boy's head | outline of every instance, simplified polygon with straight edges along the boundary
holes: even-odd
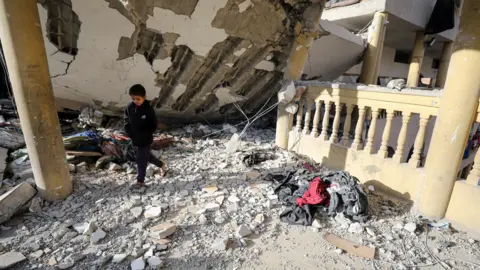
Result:
[[[146,98],[146,91],[144,87],[140,84],[134,84],[129,90],[129,94],[131,97],[132,101],[136,106],[140,106],[142,105]]]

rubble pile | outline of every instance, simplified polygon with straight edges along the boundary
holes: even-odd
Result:
[[[212,137],[198,136],[199,127],[190,126],[167,133],[176,143],[152,152],[168,162],[169,172],[166,177],[160,177],[154,166],[149,166],[146,180],[147,188],[131,190],[130,185],[135,179],[135,169],[128,163],[121,165],[107,160],[102,168],[77,163],[72,177],[75,191],[67,200],[49,203],[37,197],[28,202],[28,206],[0,226],[0,270],[13,264],[16,269],[267,269],[318,269],[341,265],[343,269],[411,269],[425,266],[461,269],[478,269],[474,263],[480,258],[479,243],[475,238],[453,230],[447,225],[429,223],[408,213],[412,203],[387,197],[370,187],[366,188],[359,186],[368,198],[368,219],[355,220],[348,212],[339,211],[336,215],[317,213],[313,215],[310,226],[290,224],[281,220],[281,214],[287,209],[275,191],[279,184],[270,177],[274,175],[287,175],[293,172],[298,176],[310,174],[312,170],[321,177],[329,176],[331,172],[290,152],[275,149],[273,144],[274,130],[262,130],[248,129],[237,152],[227,153],[226,146],[234,129],[228,129],[227,134],[221,132]],[[327,233],[363,246],[368,251],[374,250],[374,260],[353,254],[349,248],[340,249],[321,238]],[[210,134],[223,128],[203,126],[201,133]]]

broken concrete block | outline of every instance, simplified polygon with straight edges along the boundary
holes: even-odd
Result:
[[[25,180],[29,178],[34,178],[33,170],[34,169],[30,168],[28,169],[27,169],[18,174],[19,175],[17,176],[23,180]]]
[[[134,218],[136,218],[140,217],[141,213],[142,215],[143,209],[140,205],[140,207],[135,207],[131,209],[130,210],[130,211],[132,214]]]
[[[263,214],[258,214],[255,218],[255,222],[259,224],[262,224],[265,220],[265,218]]]
[[[22,253],[16,252],[8,252],[1,255],[0,256],[0,269],[6,269],[16,264],[25,260],[26,260],[26,258]]]
[[[68,164],[69,168],[69,172],[73,173],[74,172],[76,171],[76,167],[75,164],[69,164],[71,163]]]
[[[115,254],[112,259],[112,263],[120,263],[124,261],[126,259],[127,255],[128,254]]]
[[[91,242],[92,244],[96,244],[106,237],[106,233],[103,230],[99,229],[98,230],[94,232],[91,236]]]
[[[407,223],[403,228],[408,231],[412,233],[416,231],[417,227],[417,225],[415,223],[411,222],[412,223]]]
[[[6,193],[0,196],[0,224],[8,220],[12,215],[16,213],[16,211],[24,205],[36,194],[36,190],[30,185],[26,183],[21,183],[13,189]]]
[[[251,234],[251,231],[249,227],[245,225],[240,225],[237,230],[236,235],[240,238],[246,237],[247,236]]]
[[[44,253],[43,250],[38,250],[28,255],[29,257],[30,258],[34,260],[38,259],[42,256],[43,256]]]
[[[162,239],[167,237],[171,235],[176,232],[176,225],[171,223],[165,223],[158,225],[151,228],[151,231],[158,236],[158,238]]]
[[[42,210],[42,206],[43,202],[42,198],[38,197],[34,197],[31,201],[29,208],[29,211],[33,213],[40,213]]]
[[[250,171],[245,174],[246,179],[249,180],[254,180],[260,177],[261,175],[261,173],[257,171],[253,170],[255,171]]]
[[[111,162],[109,165],[109,170],[112,171],[118,171],[122,170],[122,167],[119,165],[115,163]]]
[[[160,258],[156,256],[153,256],[147,259],[147,261],[149,266],[153,269],[157,269],[157,268],[162,266],[163,264],[163,262]]]
[[[133,261],[132,261],[131,265],[131,269],[134,270],[141,270],[145,269],[145,263],[142,257],[141,257],[139,258],[138,258]]]
[[[93,222],[89,222],[84,229],[85,230],[81,233],[84,235],[92,235],[96,230],[97,232],[97,227],[95,223]]]
[[[144,213],[145,218],[154,218],[158,217],[161,213],[161,207],[149,207]]]

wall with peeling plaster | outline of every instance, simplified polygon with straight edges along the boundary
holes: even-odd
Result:
[[[300,0],[292,7],[282,1],[254,0],[157,0],[153,1],[113,0],[39,0],[39,11],[55,96],[59,108],[77,109],[88,104],[95,105],[108,113],[119,113],[129,101],[128,87],[139,82],[147,88],[147,98],[152,100],[159,115],[169,118],[190,120],[217,117],[238,113],[231,102],[236,102],[246,113],[253,113],[279,90],[282,74],[293,38],[293,27],[309,1]],[[356,46],[351,59],[333,60],[327,65],[315,65],[315,73],[338,77],[352,66],[358,59],[358,51],[364,50],[360,37],[352,43],[351,37],[345,38],[335,30],[327,37],[336,41],[327,46]],[[321,56],[316,57],[309,64],[325,61]],[[63,11],[59,15],[55,7],[60,5]],[[52,25],[51,21],[58,21],[61,25]],[[56,32],[57,28],[63,31],[60,35]]]

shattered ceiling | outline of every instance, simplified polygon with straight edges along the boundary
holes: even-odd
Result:
[[[235,102],[248,114],[254,113],[279,90],[282,73],[294,39],[293,27],[300,19],[306,7],[313,3],[308,0],[222,0],[225,4],[218,8],[212,20],[203,15],[209,12],[202,3],[209,0],[105,0],[110,9],[116,10],[135,27],[131,35],[118,37],[117,62],[142,55],[154,74],[154,84],[158,93],[152,102],[161,116],[180,119],[221,119],[240,114],[231,102]],[[75,11],[78,0],[66,0],[38,0],[48,12],[48,16],[46,28],[48,40],[60,51],[73,57],[72,61],[63,61],[66,65],[65,73],[61,73],[56,77],[67,75],[71,62],[82,55],[82,49],[77,49],[77,40],[88,33],[82,32],[82,23],[87,19],[77,15]],[[111,102],[107,104],[95,102],[99,105],[112,111],[120,111],[125,104]]]

